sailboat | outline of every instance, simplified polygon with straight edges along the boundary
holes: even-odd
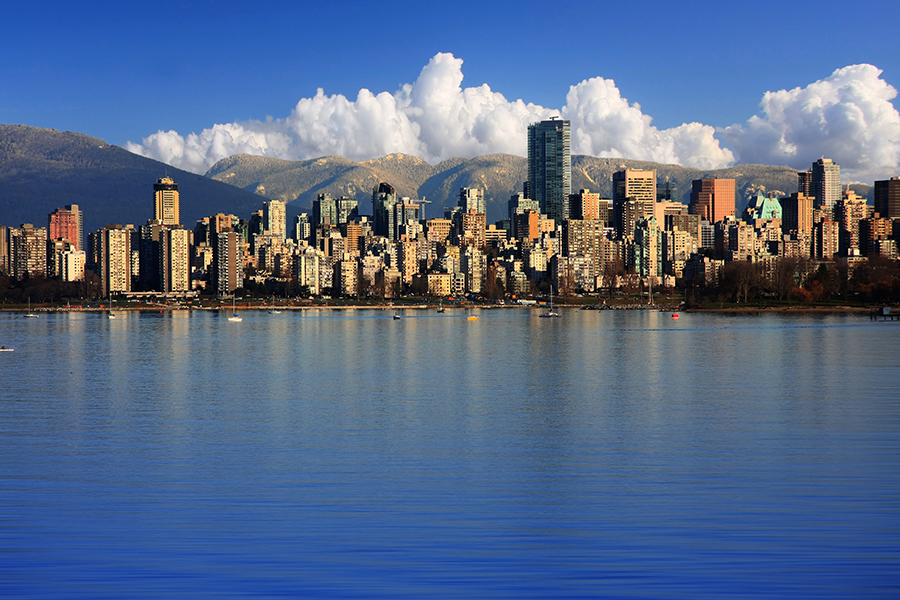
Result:
[[[445,313],[446,311],[446,310],[442,305],[442,299],[439,303],[439,308],[437,309],[437,313]]]
[[[111,292],[110,290],[109,299],[109,309],[107,314],[107,318],[110,319],[115,319],[116,317],[114,313],[112,311],[112,307]]]
[[[559,317],[560,315],[554,311],[553,304],[553,289],[551,285],[550,290],[550,308],[548,312],[543,313],[539,316],[542,318],[546,318]]]
[[[38,315],[32,312],[31,307],[30,300],[30,296],[28,299],[28,312],[23,316],[26,318],[38,318]]]
[[[233,298],[232,315],[228,317],[228,320],[232,322],[241,322],[243,318],[236,313],[235,304],[235,300],[233,296]]]

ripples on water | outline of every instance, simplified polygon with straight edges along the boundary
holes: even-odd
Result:
[[[562,319],[538,320],[536,311],[482,311],[473,323],[460,313],[407,312],[400,322],[379,311],[246,314],[241,324],[210,313],[124,314],[114,321],[92,314],[52,315],[35,321],[0,314],[0,342],[17,350],[0,356],[0,596],[22,598],[296,597],[703,598],[739,597],[828,598],[897,597],[900,556],[900,367],[900,326],[853,316],[684,315],[676,322],[663,313],[564,311]]]

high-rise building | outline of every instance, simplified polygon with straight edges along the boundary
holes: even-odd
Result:
[[[169,177],[163,177],[153,186],[154,192],[154,219],[165,225],[180,225],[180,214],[178,185]]]
[[[890,180],[875,181],[874,186],[874,210],[881,218],[900,219],[900,177],[892,177]]]
[[[263,215],[264,225],[264,230],[271,235],[276,236],[283,242],[286,237],[286,220],[285,203],[278,200],[271,200],[264,203]]]
[[[579,220],[600,220],[600,197],[599,193],[593,193],[588,189],[582,189],[576,194],[569,195],[569,218]]]
[[[242,269],[242,259],[240,254],[241,246],[238,233],[232,231],[223,231],[216,234],[213,257],[212,274],[209,283],[213,291],[220,296],[228,295],[241,286],[243,280],[240,276]]]
[[[15,279],[20,280],[26,277],[46,276],[47,268],[47,228],[42,227],[36,228],[31,224],[24,224],[19,228],[9,228],[8,265],[9,274]]]
[[[568,203],[571,192],[571,127],[569,120],[552,119],[529,125],[528,130],[527,148],[528,156],[528,177],[527,194],[532,199],[537,201],[542,212],[558,222],[570,217]]]
[[[395,228],[394,223],[394,206],[398,201],[395,189],[389,184],[382,182],[379,186],[373,189],[373,206],[374,234],[394,240],[393,236]]]
[[[814,198],[814,207],[824,206],[829,211],[833,211],[834,205],[842,198],[842,188],[840,180],[840,167],[830,159],[821,158],[813,163],[805,178],[800,174],[798,189],[808,185],[809,190],[808,195]]]
[[[735,179],[703,179],[693,181],[689,207],[689,213],[699,215],[701,219],[714,223],[724,220],[728,216],[734,216],[736,200]]]
[[[461,212],[466,213],[473,209],[477,213],[487,215],[487,210],[484,194],[484,190],[475,188],[468,188],[462,187],[460,191],[458,202]]]
[[[312,228],[310,219],[308,213],[302,213],[294,217],[294,240],[299,243],[300,241],[309,240],[312,232]]]
[[[120,225],[110,225],[98,231],[95,236],[98,246],[97,264],[102,284],[103,295],[107,296],[115,292],[126,292],[132,290],[132,279],[131,230]]]
[[[83,250],[83,214],[77,205],[68,205],[64,208],[58,208],[48,216],[48,239],[52,240],[63,239],[68,241],[75,245],[75,250]]]
[[[636,222],[640,219],[653,216],[654,206],[656,199],[656,184],[657,178],[655,170],[635,169],[626,168],[613,174],[613,202],[615,226],[617,237],[622,238],[633,235]]]
[[[190,251],[189,234],[188,230],[180,228],[166,228],[161,234],[159,242],[159,254],[160,292],[176,292],[189,291],[191,286]]]
[[[784,233],[795,231],[800,235],[809,235],[812,233],[813,219],[813,199],[805,194],[798,192],[787,198],[781,198],[782,212],[782,229]]]

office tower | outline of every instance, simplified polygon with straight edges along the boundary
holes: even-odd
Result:
[[[531,199],[527,199],[524,193],[520,192],[511,195],[508,205],[508,215],[511,225],[511,237],[514,239],[520,239],[519,232],[517,228],[517,224],[518,220],[517,216],[529,210],[539,213],[539,206],[537,202]]]
[[[212,274],[209,282],[211,290],[221,296],[231,294],[243,283],[241,275],[243,265],[240,254],[241,246],[238,233],[232,231],[223,231],[216,234],[213,257]]]
[[[467,213],[471,210],[486,215],[487,208],[484,194],[484,190],[475,188],[468,188],[462,187],[460,190],[458,205],[463,213]]]
[[[379,186],[373,189],[373,206],[374,234],[377,236],[386,237],[393,240],[394,228],[394,212],[393,207],[397,202],[396,190],[389,184],[382,182]]]
[[[48,239],[53,240],[64,239],[74,244],[76,250],[83,250],[83,214],[77,205],[68,205],[64,208],[58,208],[48,216]]]
[[[600,204],[600,198],[599,193],[591,193],[589,189],[582,189],[578,193],[569,195],[569,218],[579,220],[599,220]]]
[[[892,177],[890,180],[875,181],[874,186],[874,210],[881,218],[900,219],[900,177]]]
[[[176,225],[180,224],[180,214],[178,185],[170,177],[163,177],[153,186],[154,192],[154,219],[164,225]]]
[[[132,291],[132,283],[131,230],[124,228],[120,225],[109,225],[97,232],[96,238],[98,245],[98,265],[102,284],[103,296],[108,296],[112,293]]]
[[[665,183],[657,183],[657,193],[656,198],[659,203],[665,201],[670,202],[676,202],[683,203],[675,185],[670,182],[667,176]]]
[[[27,277],[46,276],[47,268],[47,227],[36,228],[31,224],[24,224],[19,228],[9,228],[8,263],[9,274],[18,281]]]
[[[616,234],[619,239],[633,235],[636,222],[642,218],[653,216],[653,210],[656,199],[656,170],[632,169],[626,168],[613,174],[613,204]]]
[[[268,232],[269,235],[276,236],[279,240],[284,241],[286,237],[286,218],[285,203],[277,200],[271,200],[264,203],[263,214],[264,228],[264,232]]]
[[[798,173],[798,192],[803,193],[813,198],[815,207],[825,206],[828,211],[832,211],[835,204],[842,198],[842,187],[840,181],[840,167],[830,159],[821,158],[813,163],[811,169],[804,173]]]
[[[569,120],[553,119],[532,124],[528,128],[527,150],[528,156],[528,178],[527,195],[538,202],[541,211],[557,222],[569,218],[568,201],[571,190],[571,129]]]
[[[692,190],[690,196],[689,213],[699,215],[701,219],[714,223],[724,220],[728,216],[734,216],[736,203],[735,180],[731,179],[704,179],[692,181]]]

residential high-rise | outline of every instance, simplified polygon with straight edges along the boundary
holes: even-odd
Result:
[[[599,193],[592,193],[587,189],[582,189],[576,194],[569,195],[569,218],[579,220],[596,220],[600,219],[600,198]]]
[[[466,213],[471,210],[484,215],[488,214],[484,194],[484,190],[475,188],[468,188],[462,187],[460,191],[458,202],[461,212]]]
[[[75,245],[75,250],[83,250],[83,214],[77,205],[68,205],[64,208],[58,208],[48,216],[48,239],[52,240],[63,239],[68,241]]]
[[[890,180],[875,181],[874,186],[874,210],[881,218],[900,219],[900,177],[892,177]]]
[[[10,276],[20,281],[26,277],[46,276],[47,266],[47,228],[42,227],[36,228],[31,224],[24,224],[19,228],[9,228],[8,267]]]
[[[98,231],[95,238],[99,246],[98,251],[98,264],[102,285],[103,295],[107,296],[114,292],[126,292],[132,290],[131,230],[118,225],[110,225]]]
[[[153,186],[154,192],[154,219],[165,225],[180,225],[180,214],[178,185],[169,177],[163,177]]]
[[[278,200],[271,200],[264,203],[263,215],[264,225],[264,229],[270,235],[277,236],[279,240],[284,241],[286,237],[286,218],[285,203]]]
[[[780,202],[782,206],[782,230],[786,233],[794,231],[801,235],[810,235],[812,232],[813,199],[805,194],[798,192],[787,198],[782,198]]]
[[[190,251],[189,234],[188,230],[180,228],[167,228],[160,234],[159,250],[160,292],[176,292],[189,291],[191,286]]]
[[[558,222],[570,217],[568,203],[571,192],[571,131],[570,120],[552,119],[529,125],[528,130],[527,148],[528,156],[528,178],[527,193],[532,199],[537,201],[542,212]]]
[[[233,231],[223,231],[216,234],[213,257],[212,276],[210,280],[210,286],[215,293],[221,296],[230,294],[242,284],[241,272],[242,262],[240,251],[239,235]]]
[[[689,213],[699,215],[701,219],[714,223],[724,220],[726,216],[735,216],[736,192],[734,179],[703,179],[693,181],[689,207]]]
[[[635,169],[626,168],[613,174],[613,202],[615,226],[617,237],[622,238],[633,235],[636,222],[640,219],[653,216],[656,199],[657,176],[655,170]]]

